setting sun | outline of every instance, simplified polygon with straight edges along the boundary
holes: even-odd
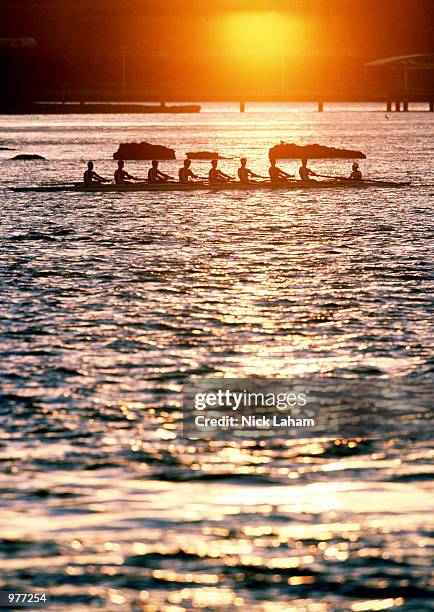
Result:
[[[222,16],[217,29],[218,45],[224,57],[229,58],[228,64],[235,70],[240,81],[251,87],[255,87],[259,81],[265,83],[272,87],[279,83],[279,89],[284,90],[288,73],[298,69],[297,56],[306,51],[307,39],[307,31],[305,19],[300,16],[290,15],[274,11],[237,11]]]
[[[301,44],[303,37],[303,29],[301,19],[271,11],[243,11],[230,13],[222,18],[220,29],[221,41],[225,47],[231,49],[236,48],[243,52],[260,52],[269,56],[282,54],[282,50],[292,46],[297,47]]]
[[[248,49],[261,47],[279,49],[285,42],[286,34],[287,19],[275,12],[268,11],[264,12],[255,11],[257,12],[238,12],[229,14],[222,19],[222,33],[225,41],[229,46],[235,44],[239,47]]]

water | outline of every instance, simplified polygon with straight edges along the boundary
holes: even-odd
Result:
[[[160,116],[0,117],[0,144],[17,150],[1,152],[2,187],[79,179],[89,158],[95,160],[97,172],[111,176],[114,166],[111,156],[121,141],[147,140],[176,148],[180,158],[188,150],[211,149],[228,156],[246,155],[252,168],[266,172],[266,150],[279,141],[314,142],[364,150],[368,156],[362,170],[373,178],[410,179],[415,185],[405,189],[329,190],[325,192],[54,194],[1,192],[0,258],[1,438],[0,589],[46,589],[51,595],[50,610],[293,610],[326,611],[395,609],[418,612],[431,609],[430,589],[433,530],[432,446],[430,429],[421,425],[413,435],[357,443],[276,438],[264,445],[229,441],[196,446],[180,437],[181,387],[192,376],[344,376],[354,380],[410,378],[414,383],[432,381],[433,308],[432,113],[384,114],[375,108],[336,105],[320,115],[307,106],[272,107],[258,104],[239,115],[234,105],[208,105],[202,115]],[[312,168],[329,174],[348,172],[348,161],[311,162]],[[19,152],[41,153],[48,162],[12,162],[7,159]],[[143,176],[147,163],[130,162],[126,168]],[[233,172],[235,161],[226,161],[220,168]],[[162,167],[174,173],[179,164],[169,162]],[[208,164],[200,161],[193,166],[203,173]],[[283,168],[296,171],[296,164],[283,162]]]

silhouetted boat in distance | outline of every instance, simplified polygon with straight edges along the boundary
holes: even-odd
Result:
[[[176,105],[157,104],[153,105],[145,104],[113,103],[93,103],[89,102],[85,103],[59,103],[38,102],[27,105],[14,107],[13,111],[1,110],[5,114],[138,114],[171,113],[175,114],[186,113],[199,113],[201,110],[201,106],[196,104]]]
[[[167,192],[190,191],[222,191],[243,190],[247,191],[264,190],[277,190],[281,191],[331,189],[336,188],[343,189],[348,188],[352,189],[357,188],[377,187],[384,188],[397,188],[409,186],[411,182],[380,181],[368,180],[357,181],[348,179],[341,180],[307,181],[295,180],[275,183],[270,181],[243,183],[236,181],[219,184],[211,184],[204,182],[191,182],[186,184],[178,182],[144,183],[131,183],[119,185],[113,184],[103,184],[86,186],[82,183],[33,186],[13,187],[12,190],[16,192],[72,192],[103,193],[112,192],[116,193],[123,192]]]

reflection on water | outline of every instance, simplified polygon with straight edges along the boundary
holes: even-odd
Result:
[[[432,377],[432,179],[428,149],[432,120],[428,114],[389,116],[346,109],[318,114],[300,107],[276,116],[259,107],[243,115],[210,107],[204,115],[179,117],[0,118],[3,145],[45,155],[49,162],[2,162],[2,185],[76,179],[83,160],[94,157],[99,172],[108,175],[114,168],[109,158],[121,140],[149,140],[175,147],[181,156],[186,150],[209,149],[228,155],[247,154],[251,167],[266,170],[265,151],[281,139],[355,147],[369,154],[364,168],[374,176],[411,179],[419,186],[398,191],[381,190],[273,193],[81,194],[14,194],[3,190],[0,252],[1,440],[0,589],[48,589],[53,610],[159,610],[208,609],[345,611],[398,609],[417,612],[430,609],[430,547],[432,543],[432,442],[426,425],[408,437],[372,440],[287,440],[189,443],[180,434],[180,392],[184,381],[193,376],[343,376],[358,379],[410,376],[414,382]],[[347,162],[311,162],[315,168],[332,173],[347,171]],[[131,162],[133,173],[143,172],[145,164]],[[233,170],[234,161],[226,161],[221,169]]]

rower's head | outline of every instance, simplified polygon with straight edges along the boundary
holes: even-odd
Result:
[[[241,166],[244,167],[245,167],[247,162],[247,158],[244,158],[244,157],[240,159]]]
[[[92,161],[88,161],[87,166],[89,170],[93,170],[94,165]]]
[[[217,159],[213,159],[211,162],[211,166],[214,168],[217,168],[218,162],[218,160]]]
[[[152,167],[157,168],[159,164],[158,160],[152,160]]]
[[[119,160],[118,162],[118,166],[121,170],[124,166],[124,162],[123,160]]]
[[[355,161],[352,165],[352,169],[354,170],[358,170],[359,168],[359,164],[356,162]]]
[[[302,166],[305,167],[307,166],[307,159],[302,159]]]
[[[189,168],[191,164],[191,160],[187,158],[187,159],[184,160],[184,166],[185,168]]]

